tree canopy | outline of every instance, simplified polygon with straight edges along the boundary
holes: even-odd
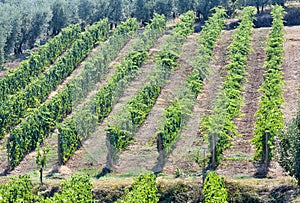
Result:
[[[135,17],[141,22],[146,23],[152,18],[154,13],[163,14],[168,18],[173,18],[189,10],[194,10],[198,18],[205,20],[207,19],[213,7],[218,6],[224,6],[230,13],[237,8],[242,6],[251,5],[256,6],[258,11],[262,11],[265,6],[269,4],[284,4],[286,0],[113,0],[109,1],[103,0],[25,0],[0,0],[0,69],[11,54],[17,55],[22,53],[24,49],[30,49],[39,44],[48,36],[58,34],[62,28],[73,23],[78,23],[83,27],[91,24],[99,20],[104,17],[108,17],[110,23],[117,24],[129,17]]]

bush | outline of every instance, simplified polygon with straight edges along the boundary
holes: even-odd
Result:
[[[278,161],[281,166],[292,176],[294,176],[297,180],[298,181],[298,185],[300,185],[300,110],[299,108],[298,115],[298,116],[290,122],[284,135],[279,141],[277,145],[278,157]]]
[[[206,177],[205,179],[203,191],[204,199],[204,203],[228,203],[227,199],[228,195],[228,194],[225,188],[225,184],[224,179],[223,177],[219,177],[216,172],[208,172]]]
[[[144,173],[139,176],[128,190],[126,190],[126,194],[124,198],[123,199],[118,201],[118,203],[139,203],[143,202],[152,203],[157,203],[159,200],[156,194],[158,190],[156,182],[156,178],[154,174],[151,172],[147,172],[149,173]]]

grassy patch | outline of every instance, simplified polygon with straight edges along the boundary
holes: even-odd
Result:
[[[241,152],[236,152],[238,153],[232,154],[228,157],[225,158],[225,160],[232,161],[251,161],[252,158],[250,154],[245,153]]]

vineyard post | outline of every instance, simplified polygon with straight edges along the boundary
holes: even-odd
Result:
[[[106,165],[108,169],[112,169],[113,165],[113,160],[112,160],[113,158],[112,153],[112,149],[110,137],[109,135],[106,136],[106,139],[107,151],[108,149],[107,154],[107,161]]]
[[[204,185],[204,184],[206,176],[206,166],[205,162],[206,152],[206,148],[202,148],[205,149],[203,151],[204,157],[203,155],[204,159],[204,162],[202,168],[202,177],[203,187]]]
[[[10,141],[10,136],[8,136],[7,141],[7,162],[8,162],[7,166],[7,170],[10,171],[11,169],[10,154],[10,149],[9,145]]]
[[[265,141],[266,143],[265,148],[266,146],[265,151],[265,164],[266,170],[267,170],[269,163],[269,148],[268,144],[269,136],[269,132],[266,132],[265,135],[266,135],[265,138],[266,140]]]
[[[212,168],[215,168],[216,164],[216,145],[215,134],[213,134],[212,137]]]
[[[158,161],[159,159],[159,163],[162,167],[164,156],[163,144],[162,137],[162,133],[158,133],[157,138],[157,143],[159,155]]]
[[[62,164],[61,152],[60,139],[60,133],[58,133],[58,141],[57,139],[58,145],[58,163],[60,167]]]

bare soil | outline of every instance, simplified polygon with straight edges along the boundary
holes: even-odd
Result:
[[[254,114],[258,108],[259,96],[258,89],[261,85],[263,81],[263,75],[265,68],[263,67],[264,59],[266,55],[264,48],[266,47],[264,42],[266,39],[269,32],[269,28],[260,28],[254,30],[253,35],[253,39],[251,43],[253,50],[248,57],[248,66],[246,70],[248,74],[246,77],[247,81],[244,85],[245,89],[243,95],[245,105],[242,107],[241,111],[244,115],[243,117],[235,119],[235,123],[238,128],[238,133],[242,135],[241,137],[236,137],[234,141],[234,145],[232,148],[225,151],[222,161],[224,164],[219,166],[217,172],[223,175],[230,176],[244,175],[250,176],[254,176],[257,170],[253,162],[250,161],[254,154],[254,148],[250,142],[253,137],[253,132],[255,119]]]
[[[129,145],[127,149],[120,154],[118,163],[116,166],[116,173],[122,173],[137,174],[144,170],[151,170],[155,172],[161,171],[163,167],[159,161],[158,163],[158,158],[159,154],[156,147],[156,144],[150,143],[150,142],[155,135],[160,125],[161,119],[162,121],[163,111],[177,95],[182,88],[184,84],[183,82],[191,71],[191,64],[188,63],[193,61],[192,60],[195,55],[196,42],[197,34],[195,34],[188,37],[184,44],[182,48],[183,52],[178,61],[180,62],[180,66],[176,68],[170,77],[168,81],[161,91],[161,93],[152,109],[147,118],[135,135],[134,142]]]
[[[263,80],[265,50],[265,40],[269,32],[269,28],[254,29],[252,45],[253,49],[248,58],[247,77],[248,81],[244,83],[245,89],[243,94],[245,107],[244,105],[241,110],[244,116],[234,120],[238,127],[238,131],[243,136],[235,138],[233,147],[224,152],[223,163],[218,167],[217,172],[229,178],[238,178],[245,177],[250,178],[260,176],[262,165],[252,160],[254,148],[249,141],[253,138],[254,123],[256,119],[253,114],[257,111],[260,93],[256,92]],[[198,97],[191,116],[181,134],[180,138],[172,152],[169,156],[165,165],[163,171],[169,174],[175,174],[179,171],[190,174],[201,172],[193,158],[197,150],[202,150],[208,147],[201,142],[202,138],[198,130],[198,123],[202,116],[212,110],[212,102],[219,88],[225,74],[224,66],[228,63],[227,58],[227,48],[231,41],[232,31],[223,31],[214,51],[213,59],[210,64],[211,71],[206,80],[202,92]],[[155,143],[150,147],[149,142],[159,127],[163,113],[163,109],[169,105],[169,101],[173,99],[189,71],[196,46],[194,39],[196,34],[188,38],[183,47],[184,51],[179,60],[182,66],[174,71],[145,122],[136,134],[134,142],[120,156],[116,168],[116,173],[129,174],[135,174],[144,169],[157,171],[157,160],[158,154]],[[102,168],[106,166],[106,159],[107,153],[105,129],[107,127],[105,123],[111,121],[111,116],[115,115],[123,108],[125,103],[143,86],[154,65],[152,55],[149,61],[142,64],[142,71],[132,82],[113,109],[112,113],[99,127],[96,133],[85,141],[82,146],[60,171],[57,167],[57,153],[49,154],[49,165],[45,168],[48,173],[57,172],[66,176],[74,172],[85,171],[100,173]],[[299,90],[296,89],[300,86],[300,72],[299,68],[300,60],[300,26],[285,27],[285,36],[284,51],[285,59],[282,67],[285,82],[284,91],[285,103],[283,109],[286,123],[294,118],[298,109]],[[36,171],[35,162],[35,152],[29,154],[11,174],[23,174]],[[267,176],[272,179],[287,178],[285,174],[277,162],[272,161]],[[3,139],[0,144],[0,174],[7,165],[5,144]],[[57,149],[57,138],[54,132],[47,140],[52,149]],[[149,53],[153,53],[157,51],[167,35],[163,35]],[[57,90],[51,95],[56,94]]]
[[[114,61],[112,61],[106,73],[105,72],[105,77],[96,84],[95,83],[95,88],[90,92],[89,93],[78,106],[74,107],[75,109],[79,109],[94,95],[101,86],[107,82],[107,78],[115,71],[115,66],[122,61],[123,57],[128,53],[136,39],[136,38],[129,40],[129,42],[123,47]],[[49,170],[51,170],[49,172],[57,167],[58,163],[58,156],[57,151],[58,145],[57,130],[55,130],[55,132],[50,135],[45,141],[45,145],[50,146],[50,148],[55,150],[50,150],[50,152],[48,156],[48,164],[46,168],[44,169]],[[35,162],[36,156],[36,151],[32,151],[34,152],[29,153],[20,164],[20,165],[15,168],[11,173],[12,174],[17,174],[21,173],[24,174],[30,172],[36,171],[36,166]],[[86,60],[96,53],[100,50],[100,46],[99,46],[94,49],[93,50],[91,54],[84,60]],[[71,73],[73,74],[69,78],[70,82],[74,76],[76,78],[76,74]],[[59,88],[63,88],[63,85],[59,85],[62,86]],[[71,114],[67,116],[69,117],[73,114]],[[1,154],[1,149],[0,152]]]
[[[300,31],[300,26],[293,26],[291,27],[285,27],[285,33],[286,31],[285,38],[286,42],[284,44],[284,56],[285,60],[282,66],[282,70],[284,73],[284,80],[286,84],[284,87],[284,95],[285,103],[283,106],[283,112],[285,116],[285,121],[288,122],[295,117],[298,110],[298,104],[300,96],[299,88],[300,86],[300,45],[299,47],[300,40],[300,36],[299,29]]]
[[[8,72],[9,71],[18,67],[22,61],[26,59],[30,54],[31,53],[26,52],[17,56],[13,56],[16,58],[3,64],[3,68],[4,66],[5,68],[4,70],[0,70],[0,78],[5,76]]]
[[[226,71],[224,67],[228,62],[226,57],[228,45],[231,43],[231,39],[232,31],[223,31],[220,36],[219,40],[218,40],[214,49],[214,53],[210,62],[209,67],[209,74],[205,80],[202,92],[198,95],[196,103],[193,108],[192,113],[190,118],[187,122],[185,128],[181,132],[180,138],[176,144],[174,149],[169,156],[165,167],[164,168],[164,172],[175,175],[176,173],[191,174],[195,173],[199,173],[201,170],[195,161],[195,156],[198,151],[203,151],[207,146],[201,142],[202,138],[199,132],[199,124],[200,118],[210,110],[212,109],[212,102],[223,81],[222,76],[224,76]],[[186,53],[183,57],[185,58],[189,58],[190,53]],[[198,47],[194,44],[194,50]]]
[[[275,160],[271,162],[268,171],[265,171],[265,167],[262,163],[252,160],[254,153],[254,146],[249,142],[253,137],[254,123],[256,119],[254,115],[258,109],[258,105],[260,94],[257,90],[263,81],[263,74],[265,70],[263,66],[265,55],[266,55],[264,50],[265,46],[264,42],[269,32],[269,28],[254,29],[252,45],[254,52],[251,53],[249,57],[247,70],[249,74],[247,77],[248,81],[244,84],[245,88],[243,96],[245,105],[241,110],[244,116],[235,120],[239,133],[243,136],[235,138],[234,145],[231,149],[225,151],[222,162],[224,163],[218,167],[217,172],[228,177],[236,178],[241,177],[267,177],[276,179],[287,175]],[[285,37],[287,40],[284,44],[285,54],[285,60],[282,69],[284,73],[284,79],[287,84],[284,88],[284,97],[286,102],[283,106],[283,111],[285,115],[285,120],[288,121],[295,116],[297,109],[297,99],[299,99],[299,92],[297,89],[300,80],[299,73],[299,46],[296,46],[296,42],[300,40],[299,27],[285,27],[286,33]]]
[[[128,88],[126,88],[123,94],[113,108],[111,112],[107,118],[100,124],[94,135],[88,138],[83,142],[83,146],[76,152],[66,164],[67,167],[72,171],[91,171],[96,170],[97,173],[101,173],[101,171],[107,164],[107,155],[108,153],[106,143],[106,136],[105,129],[107,129],[107,122],[113,123],[113,116],[118,114],[122,110],[124,106],[144,85],[148,81],[148,77],[155,66],[153,54],[148,61],[142,64],[141,71],[130,83]],[[168,35],[164,35],[159,38],[155,46],[150,50],[149,54],[156,50],[158,50],[163,41],[166,40]]]

